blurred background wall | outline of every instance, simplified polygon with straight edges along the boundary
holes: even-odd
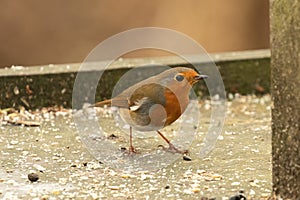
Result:
[[[218,52],[269,48],[269,0],[228,0],[224,1],[218,0],[153,0],[149,1],[133,0],[122,1],[100,0],[42,0],[0,0],[0,67],[15,65],[35,65],[56,63],[82,62],[87,55],[97,44],[111,36],[125,30],[138,27],[155,26],[173,29],[188,35],[197,41],[209,52]],[[158,56],[151,52],[145,52],[130,56]]]

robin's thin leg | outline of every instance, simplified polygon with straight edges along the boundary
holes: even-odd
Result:
[[[133,148],[132,137],[132,128],[130,125],[130,140],[129,153],[135,153],[136,152],[134,146]]]
[[[163,134],[159,131],[156,132],[168,143],[169,147],[169,149],[167,150],[174,152],[184,154],[188,154],[188,150],[180,150],[175,147]]]

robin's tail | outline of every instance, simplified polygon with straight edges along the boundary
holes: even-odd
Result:
[[[103,100],[105,101],[98,102],[94,104],[89,106],[90,107],[101,107],[105,105],[110,106],[111,106],[111,99],[107,99],[109,100]]]
[[[99,102],[96,103],[90,106],[91,107],[101,107],[105,105],[110,106],[122,108],[129,108],[129,105],[128,100],[122,97],[118,97],[116,98],[110,99]]]

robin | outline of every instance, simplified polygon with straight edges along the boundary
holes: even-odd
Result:
[[[189,92],[193,85],[200,80],[207,78],[209,76],[198,74],[195,70],[184,67],[177,67],[164,71],[157,75],[144,80],[126,89],[118,95],[110,99],[99,102],[93,105],[95,107],[100,107],[106,105],[120,108],[120,116],[130,125],[130,141],[129,152],[132,153],[136,152],[132,144],[132,128],[141,131],[155,131],[167,142],[169,146],[168,150],[172,152],[185,154],[189,152],[186,150],[183,151],[176,148],[160,131],[163,127],[170,125],[180,117],[187,107],[189,103]]]

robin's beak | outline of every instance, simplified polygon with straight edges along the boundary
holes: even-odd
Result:
[[[197,81],[208,78],[208,76],[206,75],[198,75],[194,77],[194,80]]]

